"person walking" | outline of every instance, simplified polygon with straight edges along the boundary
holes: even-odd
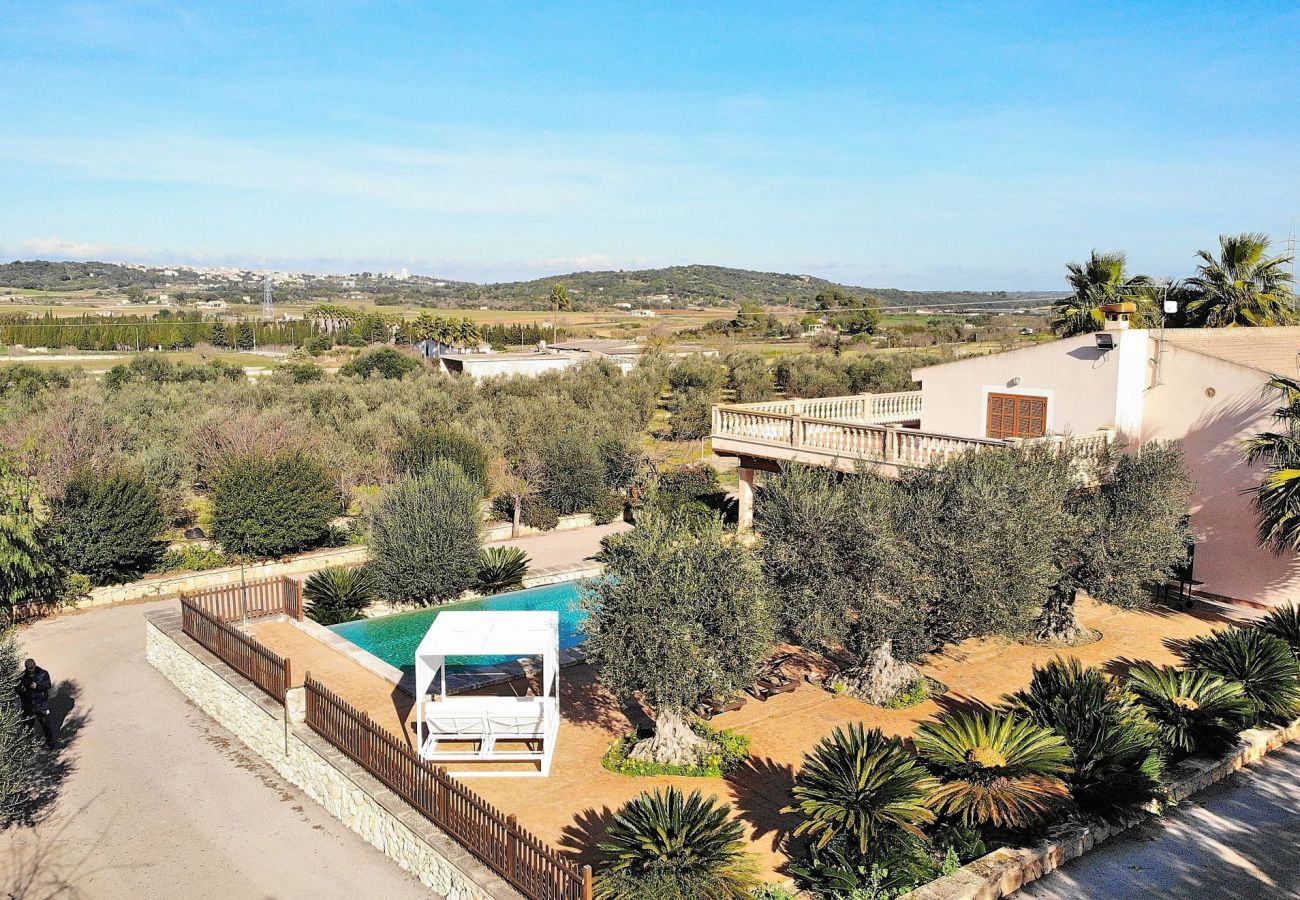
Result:
[[[56,745],[50,720],[49,693],[51,689],[51,679],[48,671],[38,666],[33,659],[27,658],[24,664],[24,669],[19,677],[17,689],[23,713],[34,732],[38,727],[45,738],[46,746],[53,749]]]

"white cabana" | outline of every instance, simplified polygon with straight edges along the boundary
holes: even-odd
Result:
[[[559,616],[555,611],[448,611],[439,613],[417,649],[415,664],[418,745],[423,759],[440,762],[538,762],[539,771],[500,771],[474,765],[472,770],[456,772],[457,777],[480,775],[548,775],[559,726],[558,685],[559,657]],[[451,657],[540,657],[542,665],[540,696],[447,696],[446,658]],[[430,701],[429,695],[437,687],[437,698]]]

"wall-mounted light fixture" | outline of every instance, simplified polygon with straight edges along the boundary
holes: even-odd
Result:
[[[1017,386],[1021,383],[1021,379],[1019,376],[1015,376],[1008,381],[1007,384],[1008,387],[1013,387]]]
[[[1106,332],[1098,332],[1094,334],[1096,348],[1104,353],[1115,348],[1114,334]]]

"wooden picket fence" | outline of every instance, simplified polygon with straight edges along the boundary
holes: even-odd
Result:
[[[252,618],[283,614],[299,620],[303,620],[303,583],[295,578],[282,575],[185,592],[180,595],[195,606],[203,609],[222,622],[241,620],[245,616]]]
[[[282,704],[292,684],[290,660],[280,656],[254,639],[240,632],[208,611],[196,605],[187,598],[181,597],[182,631]]]
[[[306,721],[309,727],[354,760],[531,900],[592,900],[592,867],[579,867],[516,823],[514,815],[506,816],[444,771],[420,758],[406,743],[380,726],[306,674]]]

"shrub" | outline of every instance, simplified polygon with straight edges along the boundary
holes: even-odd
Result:
[[[270,456],[250,454],[226,458],[213,480],[212,534],[227,552],[248,556],[277,557],[321,546],[328,534],[330,523],[341,511],[341,501],[334,479],[324,465],[299,451],[289,451]]]
[[[1300,665],[1286,643],[1278,637],[1257,628],[1231,628],[1190,640],[1180,653],[1189,668],[1212,673],[1228,680],[1239,682],[1253,707],[1255,721],[1289,722],[1300,710]]]
[[[716,396],[727,379],[727,367],[713,358],[696,354],[679,359],[668,372],[669,387],[676,393],[688,391],[700,391],[711,397]]]
[[[303,590],[304,599],[307,603],[305,614],[314,621],[325,626],[358,620],[374,599],[374,579],[365,568],[329,567],[313,573],[305,582]]]
[[[53,388],[68,388],[71,382],[67,375],[61,371],[23,363],[0,367],[0,396],[14,394],[29,398],[33,397],[45,390]]]
[[[627,735],[615,741],[602,758],[602,766],[611,772],[636,777],[663,775],[690,777],[721,777],[740,767],[748,760],[751,740],[748,736],[727,729],[715,731],[701,721],[692,724],[692,730],[707,742],[707,747],[702,751],[698,762],[692,765],[664,764],[630,756],[639,739],[635,734]]]
[[[168,548],[162,555],[155,567],[156,572],[186,571],[203,571],[222,567],[228,564],[228,561],[218,548],[191,544],[186,544],[176,547]]]
[[[403,431],[390,454],[391,463],[398,475],[417,475],[426,471],[437,460],[447,460],[457,464],[485,496],[487,491],[489,476],[489,453],[483,443],[462,429],[449,426],[417,426]]]
[[[1013,711],[1061,734],[1071,749],[1072,770],[1065,778],[1075,802],[1084,809],[1112,820],[1155,797],[1161,788],[1162,763],[1158,751],[1155,727],[1130,695],[1120,685],[1096,667],[1084,668],[1076,657],[1065,661],[1058,658],[1041,667],[1035,666],[1029,687],[1004,698]]]
[[[388,488],[371,516],[370,529],[373,553],[370,565],[379,595],[391,601],[423,606],[452,599],[474,585],[478,572],[481,537],[478,488],[457,465],[444,460],[433,463],[423,475],[406,477]]]
[[[422,368],[421,362],[412,356],[389,347],[384,347],[362,354],[341,367],[339,371],[339,375],[353,375],[368,379],[373,374],[378,373],[383,379],[400,379],[407,374]]]
[[[1300,606],[1294,605],[1287,605],[1276,609],[1255,623],[1256,628],[1286,642],[1295,656],[1300,657]]]
[[[559,513],[539,497],[532,495],[525,495],[521,503],[521,525],[544,531],[552,530],[558,526]],[[492,519],[509,522],[513,521],[513,512],[514,498],[509,495],[499,495],[493,499],[491,506]]]
[[[1070,748],[1059,734],[1032,721],[1006,712],[953,713],[920,725],[914,735],[914,744],[924,763],[943,781],[932,795],[932,806],[938,814],[951,816],[967,826],[990,826],[1023,830],[1051,819],[1068,801],[1069,791],[1063,777],[1070,773]]]
[[[750,897],[752,891],[760,885],[755,861],[747,852],[744,825],[730,817],[730,807],[713,797],[706,800],[697,790],[688,796],[672,787],[643,794],[625,804],[615,815],[599,847],[602,857],[596,895],[607,900],[737,900]]]
[[[538,493],[541,500],[561,515],[570,515],[589,508],[599,500],[608,490],[605,479],[605,462],[597,445],[587,436],[574,431],[561,431],[550,435],[539,448],[539,459],[542,471],[542,484]]]
[[[158,538],[165,526],[161,493],[153,483],[139,473],[126,469],[104,471],[82,470],[74,474],[61,498],[53,504],[55,526],[71,569],[87,575],[95,585],[113,584],[131,581],[154,568],[166,547]]]
[[[1129,671],[1127,686],[1157,728],[1157,737],[1167,757],[1174,759],[1196,753],[1219,754],[1235,744],[1236,734],[1250,722],[1253,709],[1241,685],[1210,673],[1164,667],[1158,668],[1149,663],[1141,663]]]
[[[0,706],[0,830],[18,820],[42,781],[42,765],[28,724],[17,703],[11,702],[13,687],[19,678],[21,653],[15,632],[11,629],[0,629],[0,683],[4,684],[8,695]]]
[[[792,792],[795,803],[783,811],[800,813],[804,818],[794,831],[795,836],[807,834],[814,838],[814,853],[841,835],[866,859],[880,859],[880,846],[897,842],[901,838],[925,839],[922,827],[935,821],[927,802],[936,782],[897,737],[886,737],[878,727],[869,731],[859,722],[845,730],[838,727],[804,758],[804,765],[796,776]]]
[[[305,384],[318,382],[323,379],[324,371],[320,366],[308,361],[299,361],[287,364],[284,369],[294,384]]]
[[[527,572],[530,560],[524,551],[515,547],[493,547],[484,549],[480,555],[477,577],[477,588],[480,593],[487,595],[500,593],[521,587]]]
[[[697,440],[710,435],[712,424],[712,407],[715,401],[714,396],[697,389],[687,389],[674,394],[669,406],[669,429],[670,437],[675,440]]]
[[[589,509],[596,524],[601,525],[608,524],[623,517],[625,502],[622,496],[613,492],[607,492]]]

